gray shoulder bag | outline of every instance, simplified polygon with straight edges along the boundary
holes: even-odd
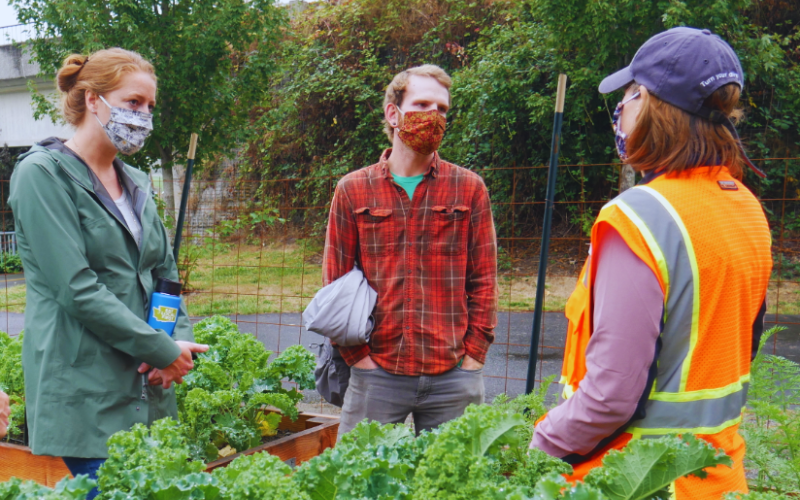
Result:
[[[377,300],[377,293],[369,285],[362,272],[357,266],[352,270],[320,290],[311,301],[303,314],[303,319],[306,329],[326,337],[320,346],[319,355],[315,372],[316,387],[321,396],[331,404],[342,407],[346,390],[349,384],[350,368],[345,362],[334,343],[338,346],[354,346],[368,343],[374,323],[371,315]]]

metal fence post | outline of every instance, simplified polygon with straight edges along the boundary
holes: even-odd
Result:
[[[549,243],[553,212],[561,133],[567,78],[566,74],[560,74],[558,78],[557,96],[554,117],[554,128],[552,137],[550,162],[548,172],[548,181],[545,204],[545,211],[536,290],[534,316],[529,356],[528,372],[526,382],[526,393],[531,393],[534,387],[535,374],[538,357],[538,346],[541,333],[541,327],[543,312],[543,301],[545,289],[545,281],[549,248]]]

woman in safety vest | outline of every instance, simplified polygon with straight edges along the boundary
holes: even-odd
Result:
[[[677,499],[721,498],[726,491],[747,491],[743,463],[745,444],[738,432],[749,379],[750,363],[762,331],[767,287],[772,265],[770,230],[760,203],[741,182],[744,164],[764,175],[748,161],[733,124],[742,114],[737,107],[743,83],[742,68],[731,46],[709,31],[680,27],[653,36],[639,50],[629,66],[605,78],[598,89],[604,94],[626,88],[613,120],[619,157],[644,176],[642,183],[616,197],[602,209],[592,229],[590,255],[565,310],[569,323],[562,377],[564,401],[537,424],[531,445],[572,464],[576,480],[598,465],[609,450],[623,448],[630,440],[691,432],[724,451],[734,460],[734,467],[713,467],[705,480],[685,477],[674,484]]]

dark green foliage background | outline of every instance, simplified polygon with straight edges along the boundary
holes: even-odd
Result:
[[[250,175],[263,181],[264,196],[284,188],[277,178],[322,178],[296,182],[286,205],[303,206],[324,205],[330,197],[331,179],[375,162],[388,143],[381,130],[383,92],[394,73],[414,65],[434,62],[453,75],[453,107],[441,153],[445,159],[482,172],[488,183],[502,231],[511,230],[501,223],[512,218],[506,202],[541,201],[544,197],[546,169],[518,169],[546,164],[549,157],[556,75],[562,71],[569,76],[561,155],[561,165],[617,163],[609,119],[619,95],[601,96],[596,89],[602,78],[628,64],[639,46],[655,33],[680,25],[708,28],[728,40],[740,55],[747,79],[742,101],[747,117],[739,128],[753,158],[800,156],[798,129],[800,122],[800,70],[798,66],[800,12],[783,0],[652,1],[631,0],[609,1],[568,0],[564,1],[353,0],[336,4],[316,2],[293,14],[290,33],[281,45],[280,70],[265,90],[264,106],[252,117],[260,139],[249,145]],[[563,201],[597,201],[611,198],[617,190],[617,167],[566,167],[560,171],[557,198]],[[771,178],[761,182],[748,173],[746,180],[763,198],[783,197],[785,162],[768,160],[764,165]],[[593,204],[594,212],[579,216],[576,206],[557,207],[556,224],[565,221],[580,231],[600,206]],[[536,204],[516,209],[516,231],[528,231],[540,218]],[[788,192],[795,195],[798,163],[788,167]]]
[[[586,165],[617,163],[609,117],[620,95],[601,96],[596,89],[602,78],[628,64],[639,46],[652,35],[675,26],[707,27],[730,42],[741,58],[747,83],[741,100],[747,116],[739,128],[753,158],[800,157],[800,12],[794,0],[369,0],[298,2],[278,7],[269,0],[248,3],[241,0],[177,0],[169,2],[119,1],[13,0],[22,20],[34,22],[43,36],[32,46],[44,71],[53,71],[67,52],[117,45],[138,51],[154,61],[161,81],[155,135],[133,162],[146,167],[159,158],[166,167],[179,160],[190,132],[203,127],[198,168],[214,172],[215,158],[245,154],[239,173],[261,185],[254,202],[282,208],[281,217],[321,230],[334,183],[342,175],[375,162],[388,143],[382,131],[382,98],[386,86],[396,72],[425,62],[440,65],[453,76],[453,105],[441,154],[450,161],[481,172],[490,188],[501,237],[536,234],[541,218],[541,202],[544,197],[546,169],[532,168],[548,162],[556,77],[561,71],[569,76],[557,200],[572,203],[557,205],[555,224],[564,233],[586,232],[600,206],[617,191],[618,167]],[[762,182],[748,173],[746,180],[764,200],[799,196],[800,163],[769,160],[763,166],[771,176]],[[783,213],[787,220],[797,220],[797,207],[793,204]],[[766,202],[774,215],[785,208]],[[312,212],[285,207],[318,207]]]

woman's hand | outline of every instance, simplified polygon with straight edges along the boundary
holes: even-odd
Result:
[[[161,383],[162,387],[166,389],[170,388],[172,383],[174,382],[179,384],[183,382],[182,377],[186,375],[193,367],[192,352],[200,353],[205,352],[209,349],[209,345],[197,344],[192,342],[180,341],[175,341],[181,350],[181,354],[172,364],[161,370],[153,370],[148,376],[148,382],[152,385]],[[138,369],[139,373],[145,373],[152,368],[146,363],[142,363]]]
[[[163,384],[163,376],[161,370],[153,368],[148,373],[148,385],[159,385]]]
[[[8,395],[4,392],[0,390],[0,439],[4,438],[6,435],[9,422],[10,408],[10,403]]]

